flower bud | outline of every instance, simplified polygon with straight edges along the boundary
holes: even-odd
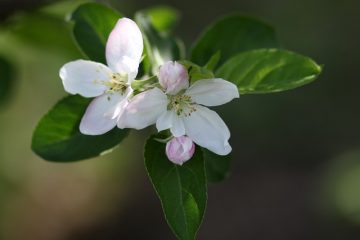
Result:
[[[159,80],[160,84],[165,90],[167,94],[175,95],[176,94],[180,91],[189,87],[189,78],[188,73],[185,67],[177,62],[173,62],[169,61],[161,66],[159,72]]]
[[[175,137],[166,144],[166,154],[169,160],[175,164],[180,165],[189,160],[193,155],[195,151],[195,145],[191,139],[189,137],[185,136],[181,136],[179,137]]]

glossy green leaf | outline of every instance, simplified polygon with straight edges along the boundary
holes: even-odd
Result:
[[[105,53],[105,48],[108,37],[110,33],[114,27],[118,19],[123,16],[115,10],[101,4],[95,3],[87,3],[79,6],[71,15],[71,19],[74,23],[73,33],[76,40],[79,46],[82,50],[91,60],[99,62],[106,64]]]
[[[137,23],[142,31],[144,39],[145,45],[146,56],[144,60],[145,65],[151,66],[151,72],[154,73],[158,72],[158,68],[164,63],[168,61],[178,60],[184,58],[184,48],[182,42],[175,38],[166,34],[162,34],[154,28],[152,24],[149,16],[144,12],[138,12],[135,17]]]
[[[241,52],[254,49],[263,48],[269,48],[278,46],[274,30],[268,25],[260,21],[250,18],[237,15],[231,15],[223,18],[210,25],[200,36],[193,46],[191,54],[191,60],[200,65],[205,65],[210,58],[217,52],[221,51],[221,56],[219,64],[221,64],[231,57]]]
[[[210,151],[206,149],[202,149],[206,168],[206,174],[208,182],[212,182],[214,183],[222,181],[228,177],[230,169],[231,161],[231,154],[224,156],[217,155]]]
[[[167,6],[154,6],[156,7],[152,7],[145,10],[144,11],[150,18],[152,24],[157,31],[167,33],[172,32],[175,26],[178,22],[180,17],[180,12],[175,9],[171,7]]]
[[[277,92],[295,88],[302,86],[311,82],[321,73],[321,67],[315,63],[312,59],[289,51],[274,49],[260,49],[242,53],[235,56],[230,59],[219,68],[215,75],[232,82],[237,85],[239,90],[242,94],[257,93],[264,93]]]
[[[115,128],[106,134],[95,136],[84,135],[79,132],[79,124],[84,113],[88,105],[91,100],[77,95],[73,95],[65,98],[58,102],[40,121],[34,132],[32,142],[32,147],[33,151],[43,158],[50,161],[65,162],[80,160],[98,156],[117,145],[127,136],[128,130],[122,130]]]
[[[168,160],[165,154],[165,144],[158,142],[152,137],[147,142],[145,148],[145,164],[152,183],[160,199],[165,215],[167,221],[173,231],[180,240],[194,240],[198,229],[202,221],[206,205],[207,197],[207,188],[204,161],[201,149],[197,148],[192,159],[187,162],[182,166],[175,165]]]
[[[1,57],[0,58],[0,104],[4,102],[9,97],[14,80],[15,76],[15,73],[14,68],[11,63],[10,63],[5,59]]]

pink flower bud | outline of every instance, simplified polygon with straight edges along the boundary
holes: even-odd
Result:
[[[180,91],[189,87],[189,78],[188,73],[185,67],[177,62],[173,62],[169,61],[161,66],[159,72],[159,80],[160,84],[165,90],[167,94],[175,95],[176,94]]]
[[[185,136],[181,136],[179,137],[175,137],[167,143],[166,148],[166,154],[169,160],[175,164],[180,165],[189,160],[193,155],[195,151],[195,145],[191,139],[189,137]]]

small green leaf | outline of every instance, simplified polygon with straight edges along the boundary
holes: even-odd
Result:
[[[182,60],[178,62],[181,63],[187,70],[189,75],[190,81],[192,83],[198,80],[215,78],[213,72],[205,67],[198,66],[198,65],[186,60]]]
[[[194,66],[190,69],[189,73],[190,79],[192,83],[198,80],[206,79],[210,79],[215,78],[213,72],[203,67],[195,66]]]
[[[241,52],[254,49],[265,48],[278,47],[277,42],[273,28],[263,22],[250,18],[237,15],[231,15],[223,18],[210,25],[200,36],[193,46],[191,53],[191,60],[200,65],[205,65],[210,58],[217,52],[221,51],[221,56],[219,64],[221,64],[231,57]]]
[[[219,51],[217,51],[208,61],[204,67],[209,70],[212,71],[216,68],[218,64],[221,57],[221,52]]]
[[[205,163],[207,180],[210,182],[214,183],[222,181],[228,177],[230,169],[231,158],[231,154],[224,156],[217,155],[206,149],[202,149],[203,151],[203,155]]]
[[[260,49],[242,53],[237,55],[230,59],[221,66],[215,74],[217,77],[221,77],[236,84],[241,94],[260,93],[264,93],[277,92],[295,88],[302,86],[311,82],[321,73],[321,67],[315,63],[312,59],[289,51],[274,49]]]
[[[105,53],[105,48],[108,37],[110,33],[114,27],[118,19],[123,16],[115,10],[101,4],[95,3],[86,3],[80,6],[71,14],[71,19],[74,23],[73,33],[76,40],[79,46],[82,50],[91,60],[99,62],[106,64]]]
[[[50,161],[65,162],[75,161],[98,156],[120,143],[127,135],[128,131],[116,128],[105,134],[96,136],[82,135],[79,130],[79,124],[86,109],[91,100],[76,95],[72,95],[65,98],[58,102],[40,121],[34,132],[32,142],[32,147],[33,151],[43,158]]]
[[[151,22],[150,17],[146,13],[142,12],[138,12],[135,16],[136,21],[142,31],[144,39],[146,53],[146,57],[144,59],[145,65],[151,65],[151,69],[152,73],[157,73],[159,66],[168,61],[178,60],[184,58],[184,48],[182,43],[177,39],[165,34],[162,34],[155,29]]]
[[[157,31],[167,33],[172,32],[180,17],[180,12],[175,9],[171,7],[167,6],[155,6],[144,10],[145,13],[149,15],[152,24]]]
[[[7,100],[8,99],[14,80],[15,76],[15,72],[14,68],[12,64],[2,57],[0,57],[0,104]]]
[[[149,176],[160,199],[165,215],[167,221],[173,231],[180,240],[194,240],[199,227],[202,221],[206,205],[207,197],[207,188],[204,161],[201,149],[197,148],[193,157],[182,166],[175,165],[168,160],[165,154],[165,144],[158,142],[152,137],[147,142],[145,148],[145,163]]]

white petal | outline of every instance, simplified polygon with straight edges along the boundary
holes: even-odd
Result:
[[[129,128],[142,129],[155,123],[160,116],[166,111],[168,102],[167,96],[158,88],[153,88],[153,89],[143,92],[135,96],[131,99],[124,112],[121,118],[118,122],[118,128]]]
[[[131,81],[136,77],[137,73],[143,50],[143,41],[141,32],[139,28],[133,20],[126,18],[122,18],[118,20],[116,25],[110,34],[106,46],[106,57],[108,66],[115,72],[120,73],[129,73],[129,81]]]
[[[108,81],[111,78],[112,72],[108,67],[100,63],[84,60],[78,60],[65,64],[60,70],[60,77],[62,80],[64,87],[66,91],[72,94],[79,94],[85,97],[94,97],[102,95],[107,88],[103,83]]]
[[[159,132],[164,130],[169,129],[171,128],[173,123],[173,119],[175,112],[171,110],[169,110],[167,111],[162,113],[158,119],[157,119],[156,123],[156,127]]]
[[[133,89],[132,91],[131,87],[128,87],[124,93],[123,92],[122,97],[125,99],[119,102],[114,112],[112,112],[112,118],[118,118],[118,120],[119,120],[128,104],[128,100],[129,96],[133,93]]]
[[[178,137],[184,135],[185,135],[185,129],[184,124],[182,119],[177,116],[174,110],[169,110],[159,115],[161,116],[157,119],[156,124],[157,129],[159,132],[164,130],[169,129],[174,137]]]
[[[184,135],[185,135],[185,128],[183,120],[184,119],[177,116],[173,118],[173,123],[171,128],[170,129],[171,132],[174,137],[178,137]]]
[[[80,132],[87,135],[98,135],[103,134],[109,131],[115,127],[117,122],[117,117],[115,112],[120,112],[119,109],[124,101],[125,96],[118,93],[112,94],[104,94],[96,98],[91,102],[86,111],[81,121],[80,126]]]
[[[236,85],[228,81],[221,79],[205,79],[203,80],[198,80],[187,89],[185,94],[192,97],[193,101],[200,104],[207,106],[216,106],[224,104],[230,101],[235,98],[239,98],[239,92]]]
[[[230,137],[230,133],[227,127],[223,121],[217,113],[203,106],[198,105],[194,107],[196,107],[196,111],[189,116],[184,118],[184,122],[186,133],[195,143],[202,147],[206,148],[211,151],[219,155],[228,155],[231,151],[231,147],[228,142]]]

